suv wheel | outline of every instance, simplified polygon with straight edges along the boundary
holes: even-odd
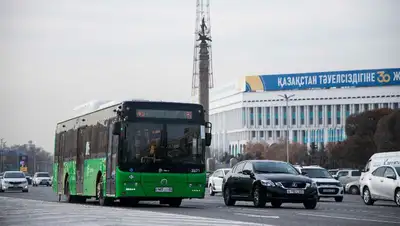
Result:
[[[366,205],[373,205],[374,201],[373,201],[369,190],[367,186],[365,189],[364,187],[363,196],[363,200]]]
[[[264,207],[266,203],[266,201],[267,201],[265,197],[262,193],[261,189],[259,185],[256,185],[253,191],[253,202],[255,207]]]
[[[231,206],[235,205],[236,201],[237,200],[232,199],[231,194],[230,188],[228,187],[226,188],[225,188],[223,193],[224,201],[225,205],[227,206]]]
[[[211,183],[208,187],[209,191],[209,195],[212,196],[216,195],[215,194],[214,190],[213,192],[213,187]]]
[[[398,207],[399,206],[400,208],[400,188],[398,188],[397,190],[396,188],[395,197],[395,201]]]
[[[317,205],[318,201],[319,200],[315,199],[313,200],[308,200],[303,203],[304,207],[307,209],[315,209]]]

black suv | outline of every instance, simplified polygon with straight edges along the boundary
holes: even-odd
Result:
[[[229,173],[225,177],[223,181],[223,195],[225,204],[228,206],[234,205],[236,201],[252,201],[256,207],[263,207],[267,202],[271,202],[271,206],[278,208],[284,203],[302,203],[306,209],[315,209],[318,201],[317,185],[309,178],[300,174],[298,170],[294,168],[291,164],[285,162],[268,160],[249,160],[237,163]]]

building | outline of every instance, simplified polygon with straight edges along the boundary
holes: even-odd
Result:
[[[350,114],[385,107],[397,109],[400,103],[400,68],[388,69],[305,73],[299,74],[246,76],[237,83],[233,83],[212,91],[210,95],[210,120],[213,124],[213,142],[211,148],[215,156],[226,152],[234,154],[242,153],[248,141],[264,141],[271,143],[285,137],[287,126],[289,130],[289,141],[309,144],[314,143],[320,146],[330,142],[345,140],[345,133],[344,128],[346,119]],[[280,95],[294,95],[287,103]],[[288,103],[288,111],[285,107]]]

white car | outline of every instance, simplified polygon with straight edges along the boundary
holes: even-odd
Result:
[[[345,192],[348,193],[355,195],[359,195],[360,193],[360,188],[359,190],[360,185],[358,180],[356,181],[354,181],[346,184],[345,187]]]
[[[360,179],[360,192],[364,202],[367,205],[372,205],[375,201],[379,200],[394,201],[400,208],[400,165],[391,166],[387,165],[377,167],[377,168],[370,173],[365,173]]]
[[[324,168],[317,166],[303,166],[301,169],[302,174],[304,174],[309,177],[315,182],[316,182],[318,190],[318,197],[321,198],[334,198],[336,202],[341,202],[343,201],[344,193],[343,185],[337,180],[333,178],[329,172]]]
[[[219,169],[214,172],[209,178],[208,183],[209,192],[210,196],[214,196],[216,192],[217,193],[223,192],[222,191],[222,184],[224,176],[232,169],[229,168],[222,168],[224,169]]]
[[[36,172],[32,180],[32,185],[35,186],[42,185],[51,186],[51,178],[48,172]]]
[[[24,173],[20,171],[7,171],[3,173],[3,178],[1,179],[1,183],[0,192],[9,191],[17,191],[28,192],[28,182],[26,178]]]

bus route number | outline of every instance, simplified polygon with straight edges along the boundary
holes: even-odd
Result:
[[[191,173],[199,173],[200,171],[200,169],[191,169]]]

